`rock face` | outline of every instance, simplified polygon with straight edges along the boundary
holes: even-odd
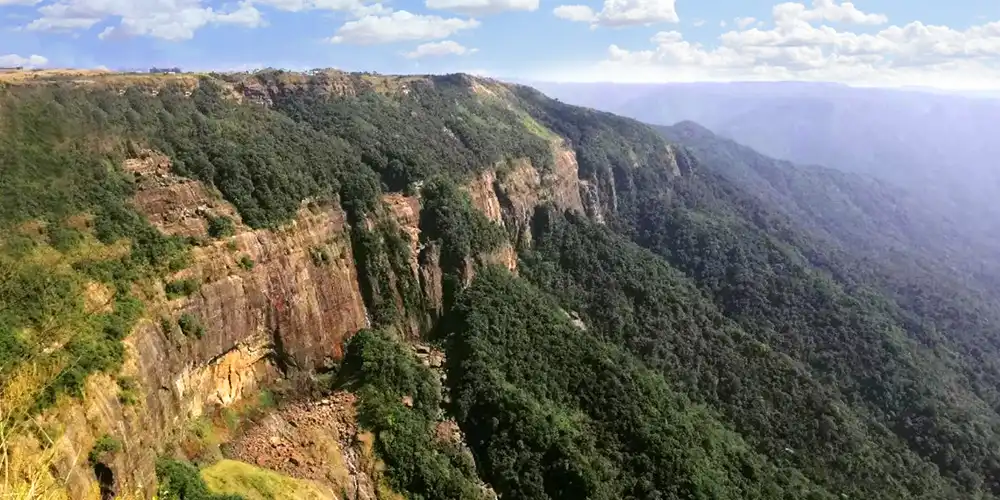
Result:
[[[502,210],[503,217],[502,221],[515,236],[515,245],[530,245],[530,221],[536,207],[549,202],[559,209],[585,213],[585,207],[581,193],[586,193],[586,185],[579,177],[579,168],[575,152],[567,147],[561,139],[552,143],[554,166],[550,171],[541,172],[526,159],[513,161],[502,167],[493,184],[493,196]]]
[[[336,206],[301,210],[296,220],[282,229],[244,232],[225,242],[220,241],[194,250],[195,265],[176,275],[176,279],[194,279],[204,283],[194,296],[170,304],[177,313],[188,313],[200,318],[205,329],[205,338],[185,358],[198,363],[214,359],[223,347],[236,345],[249,339],[267,338],[273,342],[274,361],[283,367],[307,370],[329,367],[342,356],[342,343],[354,332],[367,326],[365,305],[362,298],[342,212]],[[240,262],[252,262],[252,268],[244,269]],[[326,255],[325,261],[314,257],[319,254]]]

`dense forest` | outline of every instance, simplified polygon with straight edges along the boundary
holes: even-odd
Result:
[[[175,174],[202,181],[235,207],[244,225],[273,229],[291,220],[304,200],[336,200],[348,215],[351,245],[372,327],[353,335],[331,384],[358,394],[360,425],[372,431],[391,486],[411,499],[480,499],[488,487],[506,499],[679,499],[994,498],[1000,495],[1000,344],[993,325],[1000,324],[1000,306],[992,297],[992,268],[966,265],[961,236],[894,187],[861,177],[776,162],[690,124],[664,129],[549,99],[533,89],[459,75],[436,77],[306,76],[270,71],[249,76],[205,75],[193,87],[167,85],[153,93],[139,86],[120,89],[69,82],[0,88],[0,400],[21,416],[45,411],[61,397],[80,397],[88,374],[117,373],[124,360],[123,340],[143,313],[142,286],[184,267],[197,238],[165,237],[129,204],[136,181],[120,164],[148,147],[168,155]],[[528,159],[543,175],[553,167],[552,142],[563,141],[575,152],[581,178],[598,185],[601,219],[543,204],[534,210],[515,274],[475,258],[504,244],[511,235],[476,209],[461,186],[482,171],[514,159]],[[444,384],[407,348],[400,319],[426,307],[401,230],[385,214],[379,197],[387,192],[421,195],[420,247],[438,247],[445,286],[444,311],[424,335],[447,355]],[[173,498],[211,498],[193,466],[165,456],[158,466],[164,495]],[[82,288],[95,279],[113,290],[113,307],[97,315],[87,311]],[[434,439],[436,421],[452,417],[465,436],[468,450]],[[232,86],[249,85],[267,95],[266,104],[227,97]],[[233,221],[212,219],[209,236],[232,234]],[[169,282],[167,293],[186,294],[191,287]],[[332,93],[331,78],[352,89]]]

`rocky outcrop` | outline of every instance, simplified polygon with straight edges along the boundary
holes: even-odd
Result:
[[[340,500],[376,500],[382,496],[377,486],[381,480],[379,468],[368,462],[364,438],[358,427],[355,405],[356,397],[349,392],[339,391],[318,401],[291,403],[271,413],[226,446],[228,455],[236,459],[297,478],[316,481],[344,494]]]
[[[434,325],[444,312],[444,278],[441,266],[441,251],[438,245],[432,243],[421,249],[419,256],[419,281],[421,292],[425,298],[426,310],[426,324]]]
[[[536,207],[542,204],[551,203],[558,209],[586,213],[584,197],[587,191],[587,184],[579,176],[579,167],[575,152],[567,146],[562,139],[552,141],[553,166],[549,169],[540,170],[527,159],[514,160],[500,166],[495,175],[491,177],[493,188],[491,195],[501,209],[502,218],[500,220],[513,234],[516,245],[530,245],[530,221]],[[477,205],[488,214],[494,211],[491,200]],[[479,198],[488,198],[482,193]],[[485,184],[481,179],[478,185]]]
[[[41,484],[50,484],[38,498],[101,499],[101,489],[96,477],[94,465],[89,463],[88,455],[100,438],[106,434],[114,436],[120,446],[120,451],[106,458],[113,460],[105,465],[112,471],[111,487],[118,492],[128,491],[139,497],[150,497],[155,491],[156,480],[154,465],[159,444],[164,435],[140,408],[123,403],[119,397],[121,391],[113,377],[103,374],[90,377],[85,386],[83,399],[77,402],[64,402],[37,420],[38,428],[44,430],[44,438],[40,440],[35,436],[26,436],[13,449],[16,454],[32,457],[40,467],[47,467],[48,478],[43,478]]]
[[[135,175],[137,192],[132,199],[138,209],[157,227],[166,234],[182,236],[205,236],[207,229],[207,216],[225,216],[238,223],[240,219],[235,209],[223,201],[218,193],[210,193],[203,183],[175,175],[170,171],[171,163],[169,158],[162,154],[151,150],[140,150],[136,157],[125,161],[124,168]]]
[[[672,174],[676,176],[689,175],[696,167],[697,161],[692,153],[685,147],[675,144],[669,144],[667,147],[667,156],[666,163],[671,169]]]
[[[399,227],[404,231],[407,236],[410,248],[411,264],[415,275],[419,272],[420,236],[420,198],[416,196],[407,196],[396,192],[382,196],[383,203]]]
[[[126,341],[127,361],[122,373],[138,382],[138,402],[126,401],[115,379],[103,375],[91,377],[81,404],[68,402],[46,416],[44,421],[61,430],[53,445],[56,457],[51,473],[66,485],[68,498],[88,498],[95,493],[95,475],[85,457],[102,434],[114,435],[123,445],[109,466],[116,490],[151,495],[155,488],[155,459],[166,443],[173,441],[191,420],[214,406],[228,406],[293,370],[314,371],[330,368],[343,356],[343,344],[351,335],[368,324],[343,213],[336,204],[316,205],[301,209],[294,221],[279,229],[251,230],[241,225],[235,211],[199,183],[170,174],[167,158],[146,150],[125,166],[137,176],[138,189],[133,202],[165,233],[202,238],[205,243],[192,249],[190,266],[167,279],[195,282],[197,291],[187,297],[167,299],[162,287],[137,291],[146,301],[146,314]],[[206,233],[205,215],[229,215],[236,223],[237,235],[221,240],[209,240]],[[185,335],[177,325],[183,315],[198,323],[197,333]],[[108,300],[95,284],[92,296],[95,309]],[[25,451],[41,445],[25,443]]]
[[[478,209],[492,221],[502,224],[504,223],[503,214],[496,191],[497,176],[495,170],[486,170],[474,178],[465,188],[468,193],[474,207]]]

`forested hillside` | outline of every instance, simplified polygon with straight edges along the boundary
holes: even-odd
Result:
[[[676,132],[696,142],[704,142],[703,132],[693,132],[685,121],[693,122],[762,154],[803,165],[819,165],[847,173],[861,174],[904,188],[916,201],[894,210],[906,214],[912,228],[929,223],[933,228],[912,247],[949,245],[948,253],[936,257],[989,276],[995,287],[1000,231],[995,223],[998,180],[995,166],[1000,150],[987,125],[1000,119],[1000,100],[908,89],[867,88],[825,83],[789,82],[736,82],[732,83],[640,84],[539,83],[540,89],[571,104],[590,106],[658,125],[678,124]],[[715,138],[708,141],[731,155],[734,148]],[[886,193],[885,187],[875,187],[888,199],[898,199],[899,193]],[[842,181],[859,182],[858,176],[840,176],[839,187],[845,186]],[[859,188],[865,198],[870,189]],[[740,154],[744,161],[755,155]]]
[[[162,498],[212,498],[205,470],[237,453],[222,444],[205,454],[206,431],[185,431],[212,406],[222,407],[231,434],[277,425],[263,417],[236,425],[238,401],[279,382],[288,401],[308,400],[329,409],[333,393],[357,400],[356,414],[342,419],[359,432],[342,443],[357,487],[362,468],[376,498],[689,499],[997,498],[1000,490],[1000,313],[982,271],[940,257],[963,258],[962,235],[899,191],[863,177],[775,162],[690,124],[664,129],[549,99],[533,89],[463,75],[398,77],[322,72],[312,75],[269,71],[253,74],[182,75],[159,78],[113,75],[86,81],[59,78],[0,86],[0,429],[30,444],[3,445],[0,465],[13,464],[17,481],[30,482],[31,460],[17,450],[85,450],[86,470],[105,492],[132,489],[129,458],[141,456],[118,428],[145,425]],[[68,421],[73,409],[97,407],[118,419],[95,444],[80,445],[79,423]],[[296,455],[280,471],[312,480],[312,458]],[[203,188],[207,195],[179,208],[148,193],[165,188],[177,199]],[[354,300],[338,286],[357,280],[359,317],[343,319]],[[345,334],[314,331],[335,315]],[[259,308],[246,320],[226,302]],[[261,376],[230,391],[243,372]],[[96,380],[116,390],[106,402]],[[181,224],[148,207],[183,216]]]

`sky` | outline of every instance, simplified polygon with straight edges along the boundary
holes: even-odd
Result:
[[[135,70],[164,65],[192,70],[240,71],[272,66],[295,70],[332,67],[352,71],[391,73],[467,72],[502,78],[555,81],[658,82],[785,80],[837,82],[865,86],[914,86],[961,90],[1000,89],[1000,0],[858,0],[854,3],[831,0],[778,1],[770,0],[113,0],[0,0],[0,66],[109,68]]]

